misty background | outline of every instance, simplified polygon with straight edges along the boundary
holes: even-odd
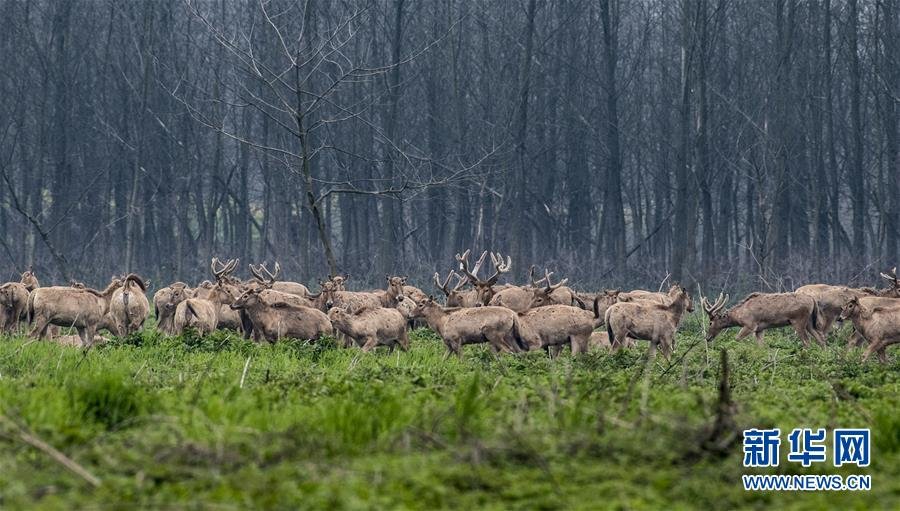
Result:
[[[10,280],[31,264],[45,285],[73,278],[100,285],[114,273],[135,271],[159,284],[208,278],[210,257],[241,258],[242,263],[279,260],[286,278],[310,283],[330,272],[350,272],[357,284],[381,285],[382,274],[408,274],[427,291],[433,271],[447,273],[457,252],[492,250],[513,256],[509,280],[523,282],[532,262],[579,288],[656,285],[668,274],[684,283],[775,290],[813,281],[876,283],[878,272],[897,264],[900,214],[900,8],[895,1],[615,0],[535,1],[433,0],[312,1],[79,0],[62,2],[1,0],[0,13],[0,276]]]

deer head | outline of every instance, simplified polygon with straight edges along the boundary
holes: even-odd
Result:
[[[437,272],[433,275],[435,286],[442,291],[447,298],[446,302],[448,307],[457,307],[462,305],[461,291],[467,282],[467,279],[457,274],[451,270],[442,284],[440,280],[440,276]],[[450,281],[454,276],[458,279],[453,289],[449,287]]]
[[[492,288],[497,282],[501,274],[506,273],[511,269],[511,257],[508,255],[505,261],[500,253],[490,253],[493,266],[494,266],[494,274],[486,280],[482,280],[478,278],[477,274],[488,252],[483,252],[472,271],[469,270],[468,261],[470,250],[466,250],[462,255],[456,253],[456,259],[460,264],[460,269],[476,289],[478,296],[478,301],[483,305],[487,305],[490,301],[494,293]]]
[[[537,281],[532,280],[533,285],[540,282],[545,282],[545,287],[535,287],[530,308],[539,307],[553,303],[550,295],[555,291],[567,283],[568,279],[564,279],[557,284],[553,285],[551,281],[552,272],[545,270],[545,277]]]
[[[724,295],[720,293],[714,304],[710,304],[706,298],[701,296],[701,303],[710,321],[710,326],[707,335],[707,340],[711,340],[716,337],[721,330],[729,326],[728,314],[723,309],[728,299],[728,295]]]

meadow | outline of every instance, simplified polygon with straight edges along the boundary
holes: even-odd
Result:
[[[811,509],[899,509],[900,505],[900,368],[895,349],[890,364],[860,363],[860,351],[845,352],[846,329],[831,335],[828,347],[803,348],[791,332],[769,331],[765,348],[752,341],[735,342],[733,329],[707,346],[699,313],[685,319],[671,363],[660,357],[645,365],[644,346],[612,354],[601,352],[549,359],[544,352],[494,358],[484,346],[466,347],[464,360],[444,359],[443,343],[425,328],[413,331],[409,353],[339,349],[333,341],[257,345],[233,335],[163,337],[151,329],[88,351],[17,337],[0,340],[0,509],[127,509],[145,507],[205,509]],[[743,469],[739,428],[776,426],[788,431],[795,427],[872,427],[872,465],[866,469],[815,465],[808,469],[783,461],[776,470]],[[739,481],[743,473],[865,473],[874,476],[871,492],[744,492]],[[35,439],[57,449],[87,474],[79,475],[33,443]],[[721,349],[728,352],[730,401],[721,402]],[[714,434],[717,416],[733,421],[723,434]]]

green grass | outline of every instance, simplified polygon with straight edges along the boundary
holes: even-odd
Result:
[[[766,347],[735,341],[731,330],[707,348],[697,318],[691,317],[680,334],[673,366],[659,357],[641,379],[644,348],[551,360],[541,353],[493,358],[483,346],[465,347],[465,360],[443,359],[444,345],[427,329],[413,332],[408,354],[338,349],[334,342],[257,345],[223,333],[207,337],[165,338],[151,331],[95,348],[85,356],[80,350],[21,338],[0,339],[0,412],[14,423],[0,422],[0,509],[42,509],[168,507],[175,503],[187,508],[496,509],[608,508],[613,509],[898,509],[900,500],[900,364],[860,363],[860,352],[843,353],[847,331],[832,336],[830,347],[802,349],[791,333],[769,332]],[[738,427],[872,427],[874,458],[868,469],[803,468],[785,461],[787,441],[783,433],[782,466],[762,473],[866,473],[874,476],[871,493],[746,493],[741,488],[741,443],[717,455],[698,448],[715,417],[720,347],[729,349],[732,389]],[[21,427],[60,450],[103,482],[96,488],[20,438]],[[241,388],[241,377],[248,357],[250,362]]]

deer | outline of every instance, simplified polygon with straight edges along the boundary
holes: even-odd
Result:
[[[20,283],[24,285],[29,293],[33,291],[41,286],[36,276],[33,271],[33,267],[28,267],[30,268],[21,274]]]
[[[239,281],[231,277],[239,263],[239,259],[231,259],[224,263],[217,258],[211,258],[210,269],[215,282],[203,282],[193,297],[207,299],[215,305],[217,320],[217,328],[227,329],[239,332],[244,331],[245,322],[238,311],[230,309],[230,305],[240,293]]]
[[[324,282],[320,280],[320,293],[308,295],[313,301],[314,306],[324,313],[334,307],[342,307],[352,314],[357,314],[365,310],[379,308],[386,306],[394,306],[396,297],[392,300],[384,290],[370,292],[338,291],[334,283],[329,280]]]
[[[570,305],[579,307],[583,309],[590,309],[590,305],[593,301],[593,297],[587,303],[574,290],[564,285],[560,285],[551,292],[548,302],[551,304]],[[529,278],[532,288],[539,288],[543,287],[543,283],[549,284],[553,272],[549,271],[545,268],[545,276],[540,279],[535,279],[535,265],[531,265],[529,272]]]
[[[329,273],[328,278],[333,283],[337,291],[346,291],[346,283],[350,278],[350,274],[340,275],[330,275]]]
[[[896,277],[896,267],[886,273],[882,272],[881,277],[891,282],[891,286],[883,289],[875,289],[870,287],[856,288],[823,284],[814,284],[802,286],[796,289],[795,292],[813,297],[817,302],[819,309],[819,315],[817,325],[818,331],[824,336],[828,334],[832,326],[838,318],[844,305],[853,298],[872,297],[900,298],[900,283]]]
[[[473,271],[469,271],[468,260],[471,250],[467,250],[461,255],[457,253],[455,257],[459,263],[460,269],[475,289],[477,298],[477,303],[483,305],[488,305],[493,297],[495,292],[503,288],[495,287],[500,276],[505,273],[508,273],[511,267],[511,257],[507,256],[505,262],[500,253],[490,253],[491,258],[494,269],[494,274],[486,280],[482,280],[478,278],[477,274],[481,267],[488,252],[484,251],[477,262]]]
[[[124,285],[114,291],[110,300],[109,315],[112,324],[106,327],[116,335],[122,337],[139,330],[149,316],[150,308],[149,302],[144,293],[147,287],[143,279],[136,274],[130,273],[122,279]]]
[[[862,357],[864,362],[875,352],[880,362],[887,362],[886,348],[890,345],[900,343],[900,300],[893,302],[872,302],[866,303],[865,298],[854,297],[845,304],[839,317],[843,321],[850,320],[861,336],[870,342]]]
[[[440,274],[435,272],[433,277],[435,285],[446,297],[446,307],[474,307],[481,304],[478,301],[478,291],[474,289],[463,290],[463,289],[468,282],[467,278],[460,276],[454,271],[451,270],[447,276],[443,283],[441,283]],[[457,281],[454,286],[450,289],[450,282],[453,277],[457,277]]]
[[[668,303],[662,304],[648,301],[620,302],[609,307],[605,314],[605,320],[608,338],[614,350],[618,350],[630,338],[650,341],[648,356],[652,359],[655,355],[658,347],[665,357],[668,361],[675,347],[675,333],[685,312],[693,309],[692,300],[686,289],[680,286],[673,286],[670,290]],[[595,309],[600,307],[595,300]]]
[[[0,286],[0,331],[7,333],[13,333],[17,328],[19,322],[26,314],[29,292],[24,284],[17,282],[9,282]]]
[[[46,339],[48,326],[75,327],[86,349],[92,346],[97,329],[108,312],[112,295],[124,283],[115,277],[104,290],[98,291],[90,288],[80,289],[65,286],[49,287],[38,287],[29,295],[28,306],[28,313],[33,325],[30,336],[37,339]]]
[[[165,334],[170,335],[175,335],[174,318],[175,311],[178,304],[186,299],[194,297],[194,292],[183,282],[179,281],[157,290],[153,297],[154,313],[157,320],[157,328]]]
[[[486,306],[470,308],[445,308],[435,301],[433,295],[419,302],[413,312],[414,317],[424,318],[430,328],[436,332],[443,340],[447,349],[444,360],[452,353],[463,359],[462,346],[469,344],[489,343],[493,354],[503,351],[519,352],[523,350],[517,342],[517,316],[515,312],[503,307]]]
[[[701,302],[709,318],[710,324],[706,339],[711,342],[723,329],[740,326],[740,330],[736,337],[737,341],[751,334],[755,335],[758,345],[763,346],[763,332],[768,329],[791,325],[804,345],[809,346],[810,335],[821,345],[825,345],[824,337],[817,328],[819,309],[815,299],[807,295],[796,293],[752,293],[728,310],[722,310],[729,296],[720,294],[715,303],[710,304],[705,297],[701,297]]]
[[[600,314],[598,299],[595,299],[593,311],[587,311],[571,305],[553,304],[532,309],[518,314],[517,338],[518,342],[532,350],[552,347],[551,356],[555,355],[558,349],[567,344],[571,346],[572,354],[577,355],[588,351],[591,334],[603,322],[603,318]]]
[[[349,314],[344,308],[334,307],[328,312],[328,316],[334,328],[352,339],[366,352],[373,350],[378,346],[388,346],[391,353],[398,344],[402,351],[409,351],[409,342],[407,334],[407,325],[408,319],[398,308],[384,308],[370,309],[355,315]]]
[[[176,305],[173,321],[173,328],[175,335],[180,335],[184,333],[187,328],[192,328],[201,336],[209,334],[215,331],[218,326],[218,321],[217,306],[209,300],[202,298],[187,298]]]
[[[500,306],[508,308],[516,312],[524,312],[533,308],[551,305],[556,303],[553,298],[554,294],[565,285],[568,279],[564,279],[555,285],[550,280],[551,273],[547,272],[545,278],[541,280],[547,284],[542,287],[516,286],[507,288],[500,291],[493,295],[489,304],[493,306]]]
[[[249,265],[251,273],[255,279],[261,283],[266,283],[270,289],[307,298],[309,295],[309,289],[304,285],[296,282],[286,281],[276,281],[281,269],[280,264],[275,262],[274,272],[270,272],[267,268],[265,262],[258,265]]]
[[[296,305],[282,301],[270,303],[264,299],[263,290],[248,288],[229,306],[235,310],[245,310],[253,323],[254,331],[259,333],[264,339],[274,344],[278,339],[291,337],[298,339],[315,340],[324,335],[332,335],[334,330],[331,322],[326,314],[315,308],[300,305]]]

